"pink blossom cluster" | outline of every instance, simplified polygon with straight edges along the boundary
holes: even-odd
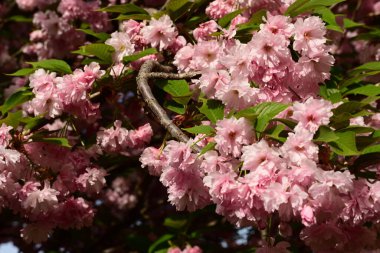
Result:
[[[130,185],[130,183],[126,178],[122,177],[116,177],[112,182],[111,187],[106,190],[104,198],[106,202],[107,203],[113,207],[114,207],[119,211],[125,211],[134,207],[137,203],[137,196],[131,192]]]
[[[329,124],[335,104],[322,99],[309,98],[303,102],[296,102],[283,114],[285,118],[298,122],[294,130],[290,131],[286,140],[283,144],[265,139],[256,140],[252,125],[247,119],[231,117],[220,120],[214,125],[216,134],[213,138],[208,138],[206,143],[191,141],[187,143],[171,141],[161,150],[151,147],[145,150],[140,159],[142,166],[147,167],[152,175],[159,175],[161,181],[168,191],[168,200],[179,210],[193,211],[211,204],[216,204],[216,213],[224,216],[231,222],[241,226],[253,225],[263,229],[268,225],[269,217],[275,214],[280,218],[280,231],[284,237],[292,235],[291,222],[299,222],[305,225],[299,237],[315,252],[356,252],[361,249],[375,247],[377,226],[362,226],[369,222],[377,223],[380,213],[379,190],[380,182],[370,183],[364,179],[357,179],[348,169],[334,170],[334,166],[326,166],[320,158],[324,152],[318,144],[313,141],[313,136],[321,126]],[[215,150],[208,151],[203,155],[198,154],[192,150],[191,145],[203,145],[209,142],[215,142]],[[278,246],[279,250],[274,252],[287,252],[286,247]]]
[[[201,253],[203,252],[202,249],[197,246],[192,247],[188,245],[182,250],[181,249],[177,247],[173,247],[169,248],[170,249],[166,252],[169,253]]]
[[[148,47],[154,47],[160,50],[168,50],[174,53],[186,44],[186,39],[182,36],[178,36],[178,32],[173,22],[168,15],[164,15],[157,19],[152,19],[149,24],[141,23],[131,20],[123,22],[120,27],[120,31],[117,31],[111,34],[111,38],[106,41],[105,43],[112,46],[115,50],[113,55],[115,63],[118,63],[116,68],[115,75],[118,76],[123,68],[123,64],[121,62],[125,56],[128,56],[143,50]],[[151,59],[157,59],[157,55],[148,55],[132,63],[133,68],[138,69],[144,61]]]
[[[330,68],[334,62],[333,56],[329,54],[329,48],[326,44],[326,29],[321,19],[314,16],[303,18],[297,18],[295,22],[291,22],[291,18],[280,15],[272,15],[268,13],[264,24],[260,25],[260,30],[253,34],[251,41],[245,44],[234,38],[213,39],[210,35],[219,28],[213,20],[203,24],[194,30],[194,35],[198,42],[194,45],[188,44],[176,53],[174,63],[178,69],[185,72],[193,70],[201,71],[202,75],[199,80],[198,85],[202,92],[209,98],[221,100],[229,111],[231,109],[240,110],[264,101],[274,101],[287,102],[316,95],[319,89],[318,84],[329,78]],[[292,51],[300,56],[296,62],[292,56]],[[239,21],[244,22],[243,18]]]
[[[244,9],[247,14],[253,13],[262,9],[270,11],[273,13],[281,14],[285,12],[290,5],[296,1],[294,0],[215,0],[210,3],[206,9],[206,13],[210,18],[215,19],[219,19],[226,15],[226,14],[230,13],[239,9]]]
[[[95,81],[101,77],[106,71],[101,70],[98,63],[93,62],[82,69],[76,69],[73,73],[58,77],[55,72],[48,72],[43,69],[36,70],[29,78],[30,83],[28,83],[36,97],[26,104],[25,108],[26,112],[36,115],[42,115],[48,118],[54,118],[61,115],[64,112],[72,114],[79,118],[88,120],[90,123],[100,117],[99,104],[95,104],[90,101],[90,92]]]
[[[142,126],[135,130],[129,130],[121,126],[122,122],[118,120],[114,122],[114,127],[108,128],[109,129],[102,128],[98,131],[97,136],[97,143],[104,152],[111,153],[119,153],[127,156],[134,155],[141,153],[144,148],[150,141],[153,134],[152,128],[149,123]]]
[[[24,53],[28,54],[37,55],[39,59],[54,58],[63,58],[69,56],[71,51],[77,50],[79,46],[84,44],[85,40],[85,34],[77,29],[73,23],[79,21],[88,23],[91,25],[91,29],[97,32],[109,30],[110,24],[106,13],[95,11],[100,8],[100,1],[66,0],[61,0],[57,8],[57,11],[49,10],[36,12],[33,17],[33,23],[38,29],[34,30],[30,35],[30,41],[33,43],[26,45],[23,49]],[[42,2],[46,5],[50,5],[50,1],[42,1],[28,0],[27,2]]]
[[[99,193],[105,184],[106,171],[93,164],[90,160],[90,156],[85,149],[78,149],[74,151],[56,145],[39,142],[29,142],[23,140],[16,140],[12,128],[3,124],[0,128],[0,202],[1,208],[8,208],[23,217],[27,223],[21,231],[21,236],[28,242],[40,242],[46,240],[55,228],[69,229],[74,228],[78,229],[91,224],[95,213],[91,203],[82,197],[90,197]],[[19,141],[26,143],[15,144]]]

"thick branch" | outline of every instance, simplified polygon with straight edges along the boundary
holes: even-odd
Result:
[[[148,106],[152,111],[157,118],[160,124],[167,129],[172,136],[179,141],[183,142],[187,142],[190,138],[185,134],[183,133],[181,129],[174,124],[168,116],[166,112],[160,105],[154,96],[149,85],[148,80],[152,78],[172,79],[176,79],[191,78],[200,74],[198,72],[182,73],[178,74],[172,73],[166,73],[174,70],[172,67],[160,65],[158,62],[149,60],[145,62],[141,67],[137,77],[137,87],[139,92]],[[194,144],[193,149],[198,152],[200,151],[200,148]],[[153,72],[153,70],[162,71],[160,72]]]

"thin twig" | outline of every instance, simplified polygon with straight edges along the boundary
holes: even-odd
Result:
[[[137,87],[139,92],[148,106],[152,111],[160,123],[173,137],[179,141],[184,142],[189,142],[189,137],[183,133],[181,129],[174,124],[168,116],[164,109],[162,108],[154,96],[149,85],[148,80],[152,78],[173,79],[177,79],[192,78],[200,74],[197,72],[192,72],[176,74],[174,73],[166,73],[174,70],[173,68],[168,66],[164,66],[155,61],[150,60],[145,62],[141,67],[138,74],[137,79]],[[192,147],[196,152],[200,152],[200,148],[196,145]],[[153,72],[153,70],[162,71],[160,72]]]

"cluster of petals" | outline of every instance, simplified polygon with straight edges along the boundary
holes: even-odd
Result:
[[[105,72],[101,70],[99,64],[93,62],[82,69],[76,69],[73,74],[64,75],[64,76],[58,78],[55,72],[50,73],[42,69],[39,69],[29,77],[30,85],[35,96],[26,106],[25,110],[36,115],[43,115],[48,118],[54,118],[60,115],[64,112],[68,112],[85,119],[93,120],[99,117],[98,106],[97,104],[93,104],[89,99],[89,94],[96,79],[100,78]]]
[[[265,101],[271,101],[290,102],[296,100],[300,97],[304,99],[310,96],[315,96],[318,92],[318,84],[329,78],[330,68],[334,62],[334,58],[329,54],[330,50],[326,43],[326,29],[321,19],[315,16],[300,18],[292,22],[289,17],[268,12],[264,19],[265,23],[261,24],[259,31],[255,32],[248,43],[242,43],[234,37],[237,27],[235,23],[240,24],[249,21],[243,16],[239,16],[232,21],[228,30],[220,28],[213,20],[201,24],[192,32],[197,41],[195,45],[188,44],[181,48],[176,54],[173,62],[181,72],[185,72],[193,70],[201,71],[202,75],[197,83],[207,97],[221,100],[228,109],[240,110]],[[220,6],[228,4],[230,1],[214,1],[208,8],[212,7],[214,3],[218,2]],[[223,32],[224,36],[217,37],[212,35],[217,31]],[[293,59],[292,54],[299,54],[298,60]]]
[[[153,133],[152,129],[149,123],[142,126],[135,130],[129,130],[122,127],[122,121],[116,120],[113,127],[107,129],[103,128],[100,129],[97,134],[97,143],[103,151],[110,153],[119,153],[127,155],[131,153],[135,154],[141,152],[145,145],[149,143]]]
[[[281,228],[291,234],[290,222],[294,221],[302,223],[304,227],[299,237],[315,252],[341,252],[353,248],[355,253],[364,248],[372,248],[375,242],[376,226],[365,227],[366,222],[377,222],[380,211],[379,183],[370,183],[363,179],[357,179],[348,169],[338,170],[327,169],[321,164],[319,147],[313,140],[314,135],[321,126],[329,124],[335,105],[323,99],[309,98],[301,102],[295,102],[282,117],[296,121],[297,125],[290,131],[284,143],[275,143],[264,139],[256,140],[252,125],[246,118],[226,118],[210,125],[215,128],[215,136],[207,140],[215,143],[214,149],[200,155],[191,149],[192,141],[185,143],[169,141],[164,148],[158,149],[151,147],[146,149],[140,159],[143,166],[148,168],[152,175],[160,176],[160,180],[168,189],[168,200],[180,210],[186,209],[192,211],[210,204],[216,204],[215,211],[237,225],[254,225],[260,228],[266,228],[270,215],[278,214]],[[267,245],[257,249],[261,252],[289,252],[288,245],[285,241],[274,245]],[[364,234],[360,240],[350,240],[353,230]]]
[[[193,246],[193,247],[189,245],[187,245],[182,251],[180,248],[176,247],[172,247],[168,249],[167,253],[201,253],[203,252],[201,248],[197,246]]]

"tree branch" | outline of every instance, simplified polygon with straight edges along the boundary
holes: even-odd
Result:
[[[199,72],[195,72],[181,73],[178,74],[174,73],[167,73],[175,70],[169,66],[164,66],[155,61],[149,60],[144,63],[141,67],[138,74],[137,79],[137,87],[139,92],[148,106],[152,111],[160,123],[173,137],[179,141],[184,142],[189,142],[189,137],[183,133],[181,129],[174,124],[168,116],[166,112],[160,105],[154,96],[149,85],[148,80],[153,78],[170,79],[178,79],[191,78],[196,76],[200,74]],[[194,144],[193,150],[200,153],[200,148]],[[159,72],[153,72],[153,70],[161,71]]]

